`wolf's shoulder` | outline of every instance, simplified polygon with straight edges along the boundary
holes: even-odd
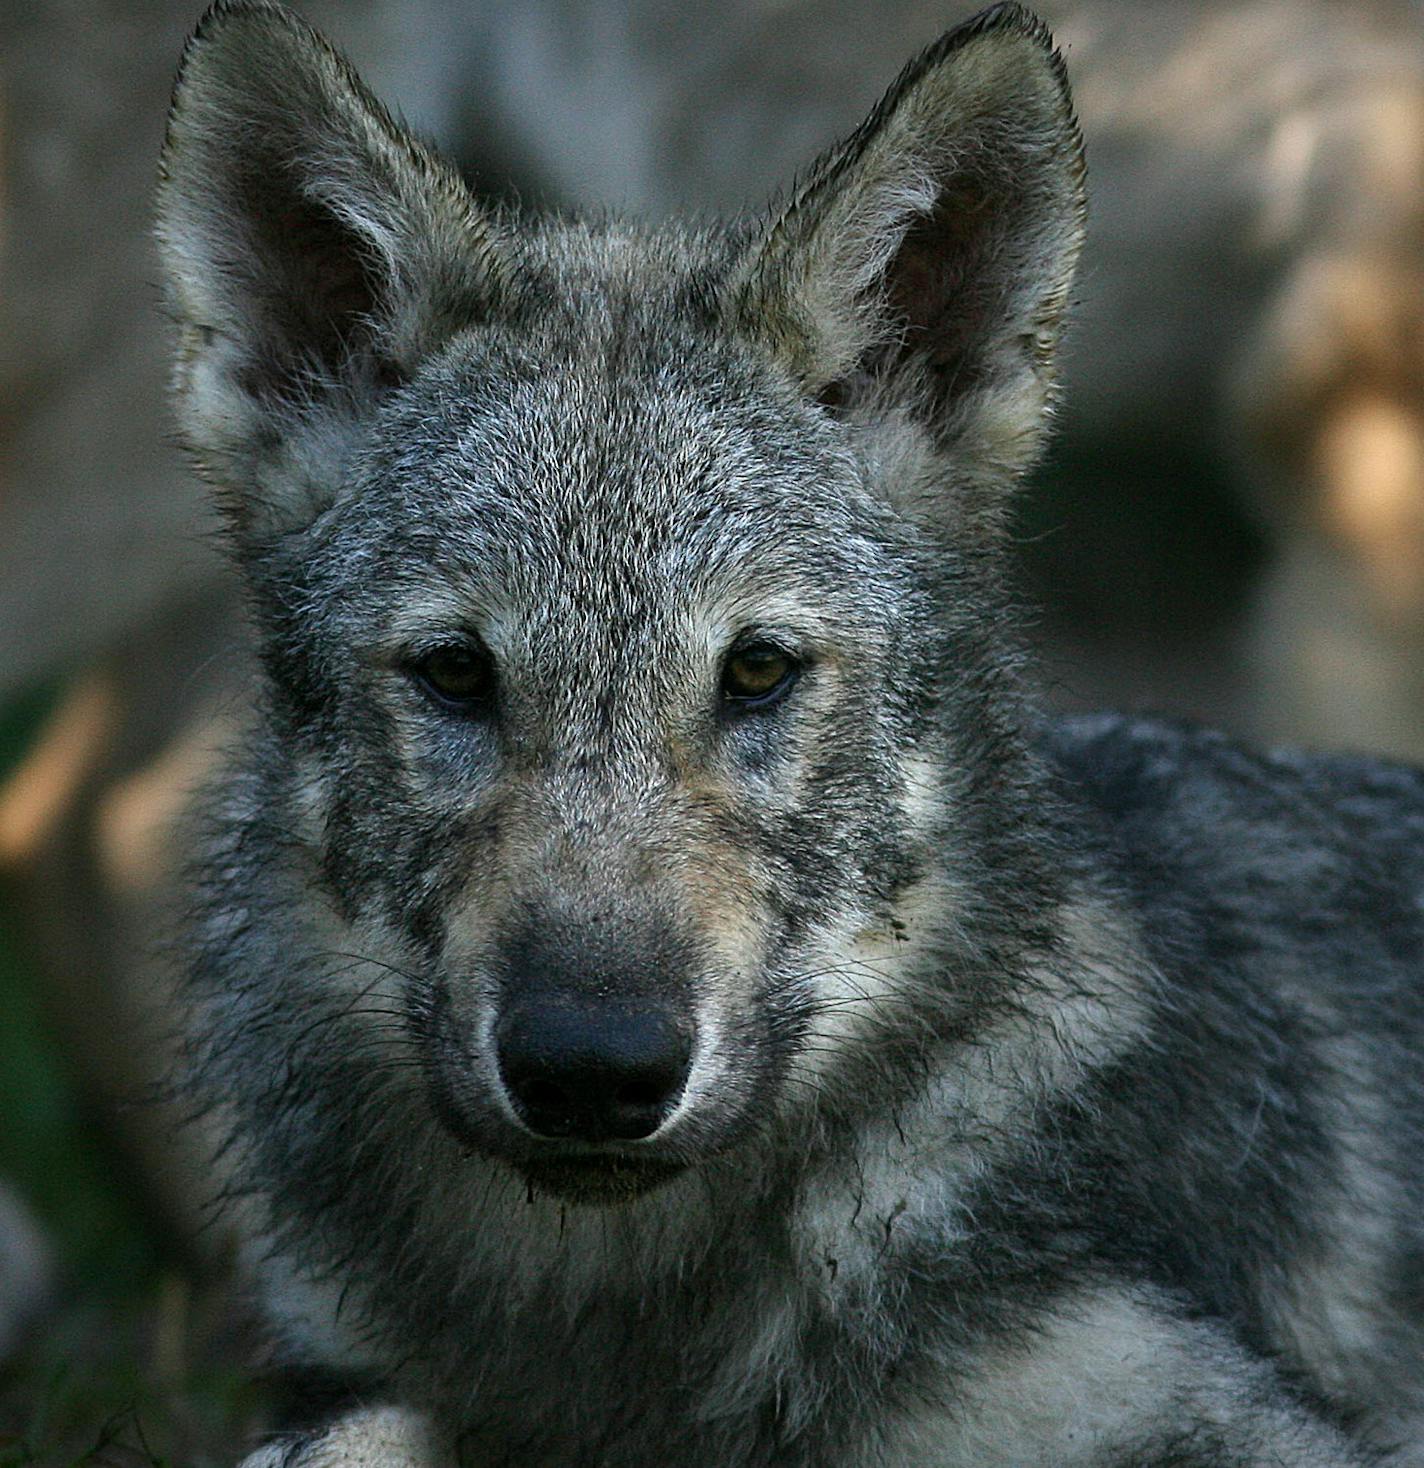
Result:
[[[1297,810],[1335,807],[1349,823],[1412,822],[1414,838],[1424,837],[1424,769],[1362,754],[1325,753],[1292,747],[1261,749],[1217,730],[1173,719],[1104,712],[1057,716],[1043,723],[1043,743],[1053,762],[1108,811],[1128,815],[1135,808],[1187,790],[1200,797],[1213,788],[1257,814],[1277,810],[1283,800]]]
[[[1041,744],[1069,799],[1093,821],[1119,878],[1150,906],[1172,896],[1216,915],[1301,929],[1332,923],[1338,932],[1385,919],[1424,942],[1424,770],[1362,755],[1325,754],[1295,749],[1256,749],[1222,733],[1179,722],[1115,714],[1068,715],[1045,723]]]

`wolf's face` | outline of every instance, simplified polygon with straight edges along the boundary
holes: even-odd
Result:
[[[573,323],[562,354],[495,327],[463,333],[379,409],[351,466],[348,492],[284,554],[301,611],[283,627],[308,786],[307,832],[345,909],[400,932],[421,971],[415,1019],[443,1117],[463,1136],[559,1188],[627,1187],[731,1141],[773,1105],[817,1005],[829,994],[828,951],[892,921],[895,897],[923,871],[928,855],[903,756],[928,736],[934,649],[929,544],[877,497],[844,430],[753,351],[669,328],[666,284],[645,276],[609,316],[617,329]]]
[[[1060,77],[1036,27],[1011,9],[920,59],[853,140],[827,157],[789,207],[759,227],[700,237],[512,221],[486,213],[388,119],[315,36],[267,8],[221,14],[193,43],[180,84],[166,158],[162,235],[184,341],[178,382],[188,437],[223,494],[256,605],[273,697],[268,786],[338,920],[401,957],[401,1009],[436,1115],[465,1142],[561,1196],[596,1201],[635,1195],[789,1110],[827,1103],[848,1034],[897,1017],[885,998],[920,959],[908,915],[925,889],[952,925],[955,853],[944,848],[957,793],[949,704],[972,633],[953,594],[993,543],[1002,489],[1033,453],[1077,230],[1079,162]]]

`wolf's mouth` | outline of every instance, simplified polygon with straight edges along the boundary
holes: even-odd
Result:
[[[631,1202],[665,1184],[683,1170],[682,1164],[665,1160],[633,1159],[622,1156],[562,1156],[536,1161],[522,1160],[518,1167],[533,1191],[549,1194],[575,1204],[595,1206],[611,1206]]]

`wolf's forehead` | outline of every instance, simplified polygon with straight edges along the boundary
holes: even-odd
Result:
[[[465,413],[454,412],[449,447],[483,466],[489,477],[512,493],[559,502],[573,495],[586,501],[600,484],[625,494],[637,488],[673,502],[722,483],[748,500],[760,488],[769,499],[824,470],[834,435],[783,391],[751,353],[704,330],[660,318],[646,307],[640,318],[548,323],[519,347],[472,354],[454,366],[455,401],[467,404]]]
[[[396,461],[395,474],[429,536],[441,538],[441,564],[468,563],[470,571],[523,580],[522,566],[548,587],[587,578],[596,566],[602,583],[695,578],[734,565],[747,572],[784,565],[792,532],[830,556],[858,518],[859,476],[832,432],[808,435],[793,409],[723,377],[715,394],[700,378],[696,364],[664,352],[596,367],[585,361],[520,360],[469,364],[443,386],[440,411],[423,415],[418,454]]]

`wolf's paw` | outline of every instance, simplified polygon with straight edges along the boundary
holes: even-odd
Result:
[[[367,1408],[346,1415],[318,1435],[271,1444],[244,1459],[239,1468],[445,1468],[425,1419],[410,1410],[393,1406]]]

